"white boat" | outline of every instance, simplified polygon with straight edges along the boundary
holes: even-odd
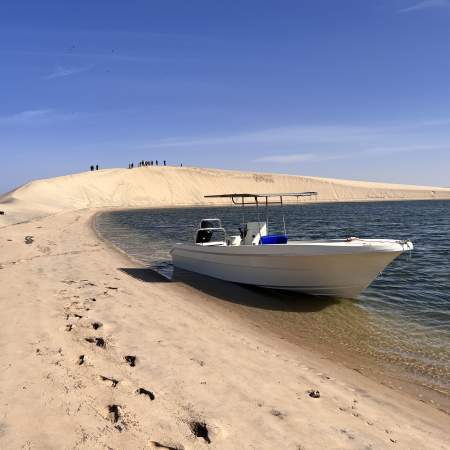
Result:
[[[219,219],[203,219],[195,235],[193,244],[177,244],[171,251],[174,267],[227,281],[269,288],[295,291],[310,294],[349,298],[357,297],[394,259],[404,252],[414,249],[412,242],[389,239],[363,239],[355,238],[309,241],[289,241],[286,234],[269,235],[267,221],[249,222],[240,226],[240,235],[228,236]],[[229,194],[213,197],[230,197],[235,204],[246,204],[243,199],[254,198],[254,204],[258,205],[261,198],[265,199],[265,205],[276,203],[268,200],[278,196],[281,204],[284,196],[295,196],[299,197],[316,195],[310,192],[294,194]]]

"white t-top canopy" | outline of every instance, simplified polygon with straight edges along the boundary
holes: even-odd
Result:
[[[311,191],[305,191],[307,192],[287,193],[243,193],[223,194],[207,195],[203,197],[208,198],[230,198],[234,204],[259,204],[258,199],[264,199],[266,205],[270,203],[283,204],[283,197],[296,197],[297,199],[300,197],[308,197],[317,196],[319,192]],[[253,199],[255,202],[246,202],[245,199]],[[277,201],[269,200],[273,198],[277,198]]]

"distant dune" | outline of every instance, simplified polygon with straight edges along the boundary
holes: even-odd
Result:
[[[167,207],[215,204],[229,204],[227,200],[217,200],[205,199],[203,195],[238,192],[263,193],[284,192],[315,191],[319,193],[318,201],[326,202],[343,201],[414,200],[425,199],[450,199],[450,188],[380,183],[277,174],[219,170],[215,169],[179,167],[158,167],[154,166],[130,169],[109,169],[32,181],[0,197],[0,210],[6,213],[0,217],[0,225],[9,224],[64,211],[89,208],[120,207]]]

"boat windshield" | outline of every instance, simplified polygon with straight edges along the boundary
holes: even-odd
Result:
[[[211,219],[202,219],[200,223],[199,228],[203,228],[201,229],[208,228],[222,228],[221,221],[221,220],[217,218],[213,218]]]

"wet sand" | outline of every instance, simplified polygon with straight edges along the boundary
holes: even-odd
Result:
[[[373,338],[375,332],[383,331],[374,320],[373,313],[369,313],[356,305],[357,300],[343,299],[329,299],[233,284],[176,269],[174,275],[174,281],[189,285],[201,294],[205,302],[214,302],[225,311],[247,321],[248,326],[259,328],[279,339],[295,344],[300,352],[305,348],[318,353],[332,362],[342,365],[396,390],[406,392],[421,402],[425,402],[450,415],[450,397],[448,391],[429,386],[425,383],[420,384],[406,373],[403,366],[397,366],[386,358],[386,353],[379,355],[373,353],[368,341]],[[384,339],[387,346],[396,345],[394,336],[390,336],[391,330],[386,328]]]
[[[276,331],[265,329],[263,321],[252,323],[244,312],[253,297],[241,291],[220,293],[220,286],[202,290],[184,281],[170,282],[134,263],[96,235],[92,227],[93,209],[59,214],[1,228],[0,304],[2,308],[0,334],[2,357],[0,361],[0,448],[224,448],[285,449],[348,448],[448,448],[450,443],[448,430],[449,416],[403,392],[387,387],[329,358],[318,345],[316,349],[281,338]],[[240,299],[243,304],[241,313],[233,307]]]

